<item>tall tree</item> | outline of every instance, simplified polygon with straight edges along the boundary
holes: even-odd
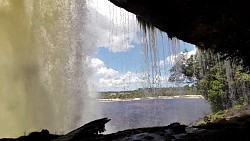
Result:
[[[230,108],[236,105],[241,105],[246,103],[250,103],[250,72],[245,70],[239,63],[235,63],[231,60],[221,60],[220,54],[216,54],[211,50],[200,50],[198,49],[196,54],[187,58],[184,53],[180,55],[174,66],[170,70],[171,73],[170,78],[170,82],[184,82],[184,80],[188,80],[193,83],[200,93],[211,103],[212,109],[214,112]]]

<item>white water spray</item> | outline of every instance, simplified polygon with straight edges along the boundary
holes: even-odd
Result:
[[[0,137],[13,137],[22,135],[29,132],[43,129],[47,129],[53,133],[65,133],[82,125],[88,121],[95,119],[99,116],[98,107],[92,99],[96,96],[92,90],[90,81],[91,77],[91,68],[89,68],[86,61],[86,57],[92,54],[95,49],[95,41],[85,33],[89,32],[87,28],[88,15],[85,1],[69,0],[62,1],[58,0],[53,1],[47,0],[2,0],[0,3],[0,65],[0,109],[1,113],[0,118]]]

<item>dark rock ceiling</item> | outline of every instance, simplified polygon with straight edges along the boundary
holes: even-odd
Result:
[[[194,44],[204,49],[211,48],[218,52],[235,59],[243,59],[246,66],[249,67],[250,61],[250,6],[246,0],[229,0],[225,1],[211,0],[108,0],[112,3],[134,14],[139,18],[149,24],[167,33],[169,37],[175,37],[189,43]]]

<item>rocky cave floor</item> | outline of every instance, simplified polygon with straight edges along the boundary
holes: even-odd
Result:
[[[33,132],[26,136],[22,136],[18,138],[12,139],[0,139],[0,141],[220,141],[224,140],[229,141],[233,141],[237,140],[242,141],[250,141],[250,105],[244,107],[237,111],[231,113],[215,122],[209,123],[203,125],[195,126],[191,126],[183,125],[177,122],[169,125],[168,126],[131,129],[109,134],[102,134],[105,130],[105,124],[111,120],[107,118],[98,119],[89,123],[88,123],[77,129],[64,135],[58,135],[50,134],[48,130],[43,130],[40,132]]]

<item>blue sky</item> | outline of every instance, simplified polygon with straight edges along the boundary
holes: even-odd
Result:
[[[96,41],[96,47],[95,54],[86,59],[88,60],[92,69],[93,67],[94,76],[93,76],[95,88],[98,88],[98,91],[112,91],[133,90],[144,86],[148,86],[146,78],[149,74],[149,78],[156,77],[163,82],[161,86],[169,86],[167,80],[171,66],[174,62],[174,60],[179,53],[185,49],[191,52],[194,52],[194,46],[176,39],[172,40],[172,42],[177,42],[176,48],[171,46],[175,46],[168,38],[166,33],[162,33],[158,30],[156,30],[157,39],[156,44],[156,48],[152,47],[146,48],[142,45],[146,42],[143,40],[144,36],[141,36],[139,26],[134,15],[122,9],[115,6],[108,1],[89,0],[91,20],[90,22],[91,36],[95,37]],[[145,61],[147,55],[155,57],[155,59]],[[153,63],[157,64],[157,67],[152,67]],[[147,54],[146,50],[151,52]]]
[[[103,61],[108,68],[112,68],[116,70],[119,70],[120,73],[126,73],[128,70],[134,72],[138,71],[142,66],[141,65],[141,64],[143,61],[141,50],[141,48],[142,47],[134,45],[136,46],[124,52],[114,52],[110,51],[106,48],[103,48],[101,47],[97,49],[97,53],[95,57],[98,58]]]

